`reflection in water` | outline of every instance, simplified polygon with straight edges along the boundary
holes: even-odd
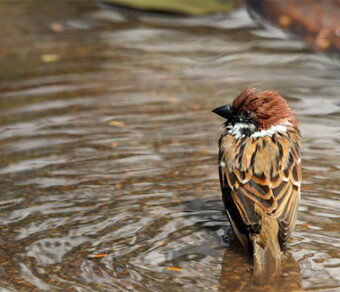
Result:
[[[6,3],[6,14],[1,16],[0,51],[2,65],[0,87],[0,274],[1,288],[11,291],[71,290],[88,291],[136,290],[141,291],[231,291],[248,288],[252,262],[237,244],[222,210],[217,169],[217,141],[222,127],[210,111],[217,105],[230,102],[242,88],[252,85],[265,89],[275,88],[285,94],[299,117],[303,140],[303,176],[302,199],[298,224],[288,248],[294,260],[282,282],[282,290],[315,289],[334,291],[340,287],[339,227],[340,219],[339,190],[339,117],[340,71],[338,62],[305,51],[301,42],[287,40],[286,36],[254,26],[243,9],[225,18],[205,18],[202,22],[183,20],[155,24],[158,20],[133,22],[80,1],[52,3],[39,1],[39,10],[30,5]],[[227,233],[225,244],[220,238]]]
[[[290,253],[283,254],[281,267],[282,269],[282,273],[275,283],[272,283],[267,286],[258,286],[253,283],[252,271],[253,267],[252,260],[245,255],[244,251],[239,248],[236,252],[232,252],[229,250],[225,250],[222,262],[222,267],[219,291],[230,291],[230,287],[233,287],[234,291],[302,291],[302,280],[300,274],[300,266]],[[236,244],[240,245],[236,242],[232,244]]]

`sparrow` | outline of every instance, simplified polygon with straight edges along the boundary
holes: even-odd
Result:
[[[236,98],[231,105],[225,105],[217,108],[212,111],[227,120],[224,124],[224,131],[219,140],[218,168],[223,201],[227,216],[234,232],[244,248],[254,257],[254,276],[259,282],[267,276],[271,277],[275,274],[280,273],[281,257],[281,252],[286,249],[288,239],[295,227],[300,198],[301,177],[300,136],[296,118],[287,101],[276,91],[268,91],[256,92],[256,88],[245,88]]]

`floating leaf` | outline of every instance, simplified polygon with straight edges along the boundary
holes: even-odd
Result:
[[[176,267],[166,267],[166,270],[169,270],[179,272],[181,271],[181,269]]]
[[[41,55],[41,58],[42,62],[47,63],[55,62],[59,61],[60,58],[59,55],[55,54],[43,54],[45,55]]]
[[[120,127],[124,127],[125,126],[124,122],[113,120],[115,121],[110,121],[109,124],[111,126]]]
[[[43,54],[45,55],[41,55],[41,61],[43,61],[45,63],[50,63],[59,61],[60,59],[59,55],[55,54]]]
[[[103,258],[108,256],[109,255],[105,253],[103,254],[97,254],[89,255],[88,258]]]

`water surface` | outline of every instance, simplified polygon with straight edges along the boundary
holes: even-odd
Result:
[[[340,291],[340,229],[339,147],[340,61],[309,52],[303,44],[271,28],[263,28],[253,23],[244,10],[237,11],[230,16],[203,17],[198,19],[130,18],[94,7],[91,3],[75,1],[36,5],[3,3],[0,7],[2,30],[0,34],[0,217],[0,286],[5,291],[209,291],[249,291],[252,264],[233,235],[222,209],[217,169],[217,141],[222,130],[222,120],[211,113],[211,109],[230,102],[244,87],[256,85],[261,89],[276,89],[286,96],[298,117],[302,134],[303,172],[302,199],[297,227],[291,239],[279,291]]]

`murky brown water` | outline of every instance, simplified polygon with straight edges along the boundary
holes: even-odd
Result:
[[[231,101],[240,90],[247,86],[256,85],[263,89],[277,89],[287,96],[298,116],[303,137],[303,189],[298,226],[292,237],[281,283],[277,289],[283,291],[311,290],[326,291],[340,291],[340,223],[339,152],[340,62],[307,51],[299,41],[288,40],[278,32],[256,27],[242,10],[229,17],[214,17],[195,20],[156,20],[128,21],[120,16],[75,1],[44,6],[1,4],[0,9],[1,18],[0,45],[1,68],[0,73],[0,219],[0,283],[2,291],[179,291],[250,291],[251,262],[239,246],[222,211],[216,162],[217,140],[221,132],[222,121],[210,112],[214,107]],[[225,232],[226,243],[220,238]]]

